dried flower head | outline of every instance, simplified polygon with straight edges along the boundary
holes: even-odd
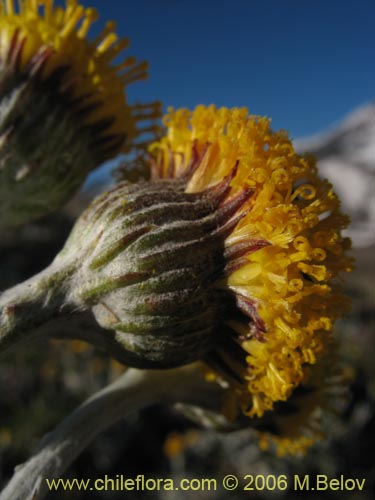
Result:
[[[90,26],[99,17],[93,8],[85,8],[75,0],[66,0],[65,8],[54,5],[53,0],[22,0],[16,5],[13,0],[0,0],[0,215],[0,225],[14,225],[22,223],[55,209],[68,199],[82,183],[89,172],[106,160],[128,150],[142,140],[141,134],[150,130],[149,123],[143,127],[138,124],[143,120],[152,120],[159,116],[159,104],[128,105],[124,89],[131,83],[146,77],[147,64],[143,62],[138,64],[134,57],[125,57],[118,65],[113,62],[128,47],[128,39],[117,37],[114,23],[109,21],[101,34],[92,41],[86,39]]]

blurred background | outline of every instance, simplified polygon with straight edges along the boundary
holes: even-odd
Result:
[[[119,34],[131,38],[131,54],[150,62],[150,79],[130,87],[129,98],[132,102],[161,100],[165,106],[192,107],[200,103],[228,106],[247,106],[251,113],[270,116],[275,129],[286,128],[294,139],[298,152],[311,151],[319,158],[322,175],[331,179],[353,221],[349,233],[353,240],[353,255],[358,263],[345,284],[353,302],[351,314],[337,325],[337,333],[341,337],[343,356],[355,369],[347,405],[338,423],[329,430],[329,439],[317,447],[303,459],[281,459],[259,450],[250,432],[224,434],[200,429],[172,408],[154,407],[135,414],[98,438],[74,464],[67,474],[72,477],[94,478],[103,475],[125,474],[128,478],[142,473],[150,477],[221,477],[227,474],[324,474],[334,477],[368,478],[364,492],[345,493],[345,499],[370,499],[373,486],[374,414],[375,384],[374,371],[374,281],[375,199],[374,192],[375,158],[375,2],[371,0],[324,1],[286,0],[257,1],[253,0],[189,0],[83,1],[84,5],[97,7],[102,17],[92,30],[93,37],[108,19],[116,19]],[[119,375],[124,368],[83,343],[50,342],[10,355],[0,365],[0,484],[9,478],[15,465],[25,460],[41,438],[86,397]],[[45,267],[61,248],[76,217],[99,190],[112,181],[110,172],[117,162],[110,162],[92,175],[83,191],[64,209],[58,213],[2,236],[0,247],[0,290],[6,289]],[[255,495],[251,492],[217,493],[152,492],[152,497],[161,499],[214,498],[267,498],[266,494]],[[124,493],[90,493],[89,498],[122,498]],[[59,492],[50,498],[83,498],[85,494]],[[280,498],[299,498],[298,493],[288,491],[271,494]],[[127,498],[149,498],[145,492],[126,492]],[[319,492],[319,499],[329,498],[336,493]]]

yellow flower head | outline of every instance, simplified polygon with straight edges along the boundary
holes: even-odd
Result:
[[[91,24],[97,19],[98,15],[95,9],[82,7],[77,0],[66,0],[65,8],[55,6],[53,0],[20,0],[17,4],[12,0],[0,0],[0,72],[7,74],[38,76],[40,81],[48,81],[56,88],[63,98],[65,107],[72,108],[77,118],[82,118],[82,125],[90,130],[92,136],[91,145],[96,152],[96,166],[103,161],[129,149],[140,134],[148,130],[147,126],[143,130],[137,126],[139,121],[153,119],[159,115],[159,103],[131,106],[126,101],[124,90],[128,85],[147,76],[147,66],[146,62],[136,63],[135,57],[127,57],[115,66],[113,62],[129,45],[127,38],[118,38],[115,32],[115,23],[109,21],[101,34],[91,41],[86,38]]]
[[[328,181],[319,179],[314,159],[297,155],[285,131],[272,132],[269,119],[250,115],[246,108],[234,109],[198,106],[194,111],[171,109],[163,121],[167,129],[165,137],[151,145],[150,150],[153,159],[152,178],[185,178],[185,192],[201,192],[225,178],[231,178],[230,189],[226,199],[227,205],[239,198],[243,192],[252,193],[241,207],[238,222],[225,239],[224,254],[227,263],[224,272],[214,284],[215,291],[230,291],[236,306],[232,314],[228,314],[222,326],[223,335],[214,351],[206,357],[214,375],[229,382],[231,401],[235,395],[235,412],[239,407],[249,417],[262,417],[266,411],[274,409],[276,403],[288,400],[299,386],[307,383],[311,367],[323,357],[331,340],[333,324],[347,309],[348,301],[341,291],[338,273],[351,270],[351,262],[345,253],[351,242],[340,233],[348,225],[348,218],[340,212],[339,201]]]
[[[128,45],[128,40],[116,37],[114,23],[110,22],[92,42],[87,39],[88,30],[97,17],[96,10],[82,7],[76,0],[66,0],[64,8],[54,5],[53,0],[0,0],[0,227],[10,227],[23,224],[61,207],[80,187],[90,172],[106,161],[134,148],[144,150],[144,140],[156,130],[154,121],[160,114],[160,103],[128,105],[124,89],[134,81],[145,78],[147,66],[144,62],[137,64],[134,57],[125,57],[119,64],[114,63]]]

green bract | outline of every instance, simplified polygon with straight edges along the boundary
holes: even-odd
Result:
[[[185,193],[185,179],[152,181],[135,184],[123,182],[94,201],[78,220],[64,248],[49,268],[29,281],[3,294],[0,300],[1,314],[0,333],[3,346],[12,343],[12,339],[30,338],[34,334],[39,335],[44,324],[69,314],[74,325],[74,318],[91,311],[102,329],[95,328],[92,334],[86,329],[67,328],[62,336],[82,338],[107,349],[115,356],[128,365],[140,367],[168,367],[181,365],[201,358],[219,342],[223,316],[235,306],[230,294],[215,288],[216,280],[224,274],[227,263],[224,248],[224,239],[243,216],[241,208],[251,195],[253,190],[246,189],[234,197],[226,199],[235,170],[230,175],[214,186],[199,193]],[[50,326],[48,336],[60,336],[60,330]],[[249,248],[241,247],[240,254],[249,251],[254,242],[250,241]],[[258,247],[264,244],[257,241]]]

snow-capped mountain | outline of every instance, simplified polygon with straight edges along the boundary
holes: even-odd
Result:
[[[375,103],[371,103],[356,110],[350,114],[341,122],[335,125],[325,132],[309,137],[295,140],[294,144],[298,152],[302,153],[307,151],[312,153],[318,158],[321,174],[329,179],[333,184],[342,201],[343,210],[351,216],[352,222],[351,227],[347,232],[353,239],[354,247],[366,247],[375,243]]]

